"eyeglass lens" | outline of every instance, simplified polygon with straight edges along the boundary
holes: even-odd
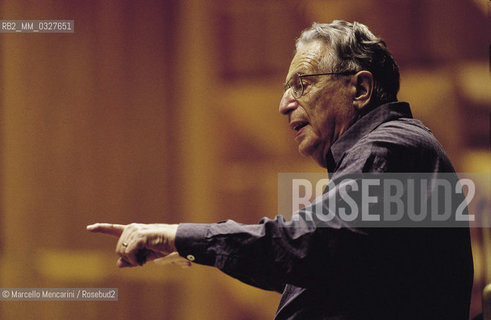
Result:
[[[292,89],[292,91],[294,98],[299,98],[302,96],[303,92],[303,83],[301,77],[297,74],[295,74],[288,84],[287,87],[287,89]]]

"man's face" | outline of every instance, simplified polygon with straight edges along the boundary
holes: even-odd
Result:
[[[310,156],[323,167],[327,167],[326,156],[330,147],[339,137],[357,118],[357,113],[353,105],[353,99],[356,94],[356,87],[349,76],[324,75],[320,76],[305,77],[302,79],[304,86],[304,95],[296,100],[292,94],[292,89],[286,90],[281,100],[279,108],[280,113],[288,117],[290,127],[294,132],[299,152],[306,156]],[[328,54],[328,47],[320,41],[314,41],[304,45],[298,50],[291,63],[285,83],[289,83],[296,74],[309,74],[329,72],[331,70],[319,70],[319,64],[322,57]]]

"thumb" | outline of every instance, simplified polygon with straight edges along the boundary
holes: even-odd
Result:
[[[157,264],[163,265],[170,264],[174,264],[178,265],[182,268],[186,268],[191,266],[192,264],[190,261],[180,256],[177,252],[174,252],[162,258],[155,259],[154,262]]]

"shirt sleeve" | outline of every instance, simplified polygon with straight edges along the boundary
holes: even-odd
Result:
[[[327,279],[329,275],[340,274],[335,269],[337,264],[332,262],[337,254],[349,252],[357,247],[353,244],[358,242],[363,235],[355,230],[343,228],[327,228],[309,218],[309,214],[305,212],[300,212],[287,222],[281,215],[273,219],[264,218],[256,225],[246,225],[230,220],[214,224],[179,224],[175,244],[180,255],[196,263],[215,267],[229,275],[245,283],[264,289],[282,292],[286,283],[304,287],[314,286]],[[347,258],[356,260],[362,256],[356,254]],[[352,265],[357,265],[354,260]],[[351,249],[346,248],[352,245]]]

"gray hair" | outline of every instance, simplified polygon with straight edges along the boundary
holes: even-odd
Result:
[[[400,80],[399,67],[388,50],[383,40],[377,37],[364,25],[357,22],[352,23],[336,20],[329,24],[325,24],[313,23],[312,27],[303,31],[296,43],[296,48],[297,52],[304,44],[317,40],[323,41],[328,47],[333,49],[329,54],[321,58],[320,68],[325,69],[320,72],[333,72],[356,71],[366,70],[372,72],[374,79],[374,90],[371,105],[374,107],[381,104],[393,101],[397,101],[397,93],[399,90]]]

